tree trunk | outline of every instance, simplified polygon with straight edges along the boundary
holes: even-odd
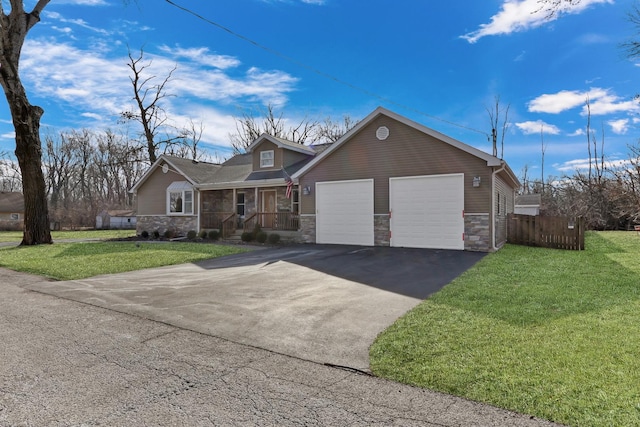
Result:
[[[40,124],[40,118],[44,112],[39,106],[31,106],[25,96],[21,99],[17,96],[10,102],[16,135],[16,148],[15,152],[22,173],[25,210],[24,229],[22,245],[31,245],[52,243],[45,185],[44,175],[42,171],[42,152],[39,132]]]
[[[42,150],[39,132],[41,115],[45,112],[41,108],[30,104],[18,73],[20,54],[28,31],[39,21],[41,12],[50,0],[38,0],[31,13],[25,13],[23,0],[10,0],[10,14],[5,14],[5,1],[0,2],[0,81],[10,108],[16,136],[16,148],[15,153],[22,173],[25,208],[24,229],[22,245],[30,245],[52,243],[50,229],[45,183],[42,168]]]

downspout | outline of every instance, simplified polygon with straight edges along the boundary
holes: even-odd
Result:
[[[491,231],[492,229],[491,237],[491,241],[492,251],[497,251],[498,249],[496,246],[496,208],[495,204],[496,198],[496,178],[497,174],[505,170],[506,166],[505,162],[501,160],[501,166],[499,169],[492,171],[492,192],[491,215]]]

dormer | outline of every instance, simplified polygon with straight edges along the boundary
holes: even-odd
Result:
[[[253,172],[266,171],[279,170],[315,156],[316,152],[310,147],[279,138],[267,134],[263,134],[247,148],[247,152],[252,154]]]

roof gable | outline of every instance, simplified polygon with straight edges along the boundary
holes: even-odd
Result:
[[[427,135],[432,137],[485,161],[488,166],[500,166],[504,163],[500,159],[445,135],[382,107],[379,107],[375,110],[337,141],[319,154],[315,159],[310,162],[296,173],[292,178],[296,179],[303,175],[314,167],[333,152],[337,150],[343,145],[376,119],[382,115],[386,116]]]
[[[255,140],[252,144],[247,147],[247,152],[251,153],[260,145],[264,142],[268,141],[274,144],[280,148],[305,154],[311,155],[315,155],[316,151],[312,148],[308,146],[284,139],[275,137],[265,133],[264,133]]]
[[[165,155],[161,155],[130,191],[133,192],[137,191],[156,170],[162,168],[163,172],[166,170],[180,175],[194,186],[210,180],[222,166],[218,164],[203,162],[182,158]]]

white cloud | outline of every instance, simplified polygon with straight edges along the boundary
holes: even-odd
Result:
[[[574,5],[569,7],[564,7],[550,17],[546,9],[539,0],[505,0],[499,12],[491,17],[491,22],[487,24],[481,24],[478,30],[466,34],[461,37],[471,43],[475,43],[482,37],[493,35],[509,34],[516,32],[524,31],[541,26],[556,19],[563,14],[575,14],[580,13],[592,5],[603,3],[613,4],[613,0],[581,0]]]
[[[612,129],[615,134],[626,134],[629,128],[629,119],[620,119],[618,120],[611,120],[606,123],[612,128]]]
[[[567,172],[584,171],[589,168],[589,158],[579,158],[570,160],[557,164],[553,165],[556,170],[563,172]],[[609,160],[604,160],[604,167],[611,170],[620,168],[625,167],[629,164],[628,160],[613,159]],[[591,160],[592,168],[596,159]]]
[[[560,134],[560,130],[557,126],[543,122],[541,119],[536,121],[528,121],[517,123],[515,123],[516,127],[522,131],[526,135],[535,134],[539,134],[542,132],[546,134],[556,135]]]
[[[637,103],[632,100],[624,100],[615,94],[610,89],[592,88],[587,91],[573,91],[565,90],[552,94],[544,94],[534,99],[527,104],[529,112],[536,112],[556,114],[575,108],[582,105],[581,115],[587,115],[589,110],[586,104],[588,99],[591,115],[601,115],[619,112],[632,112],[640,110]]]
[[[567,135],[571,137],[578,136],[582,136],[586,135],[585,129],[579,128],[572,133],[571,133]]]
[[[237,67],[242,63],[237,58],[226,55],[213,54],[209,53],[209,49],[205,47],[191,48],[184,48],[178,47],[172,48],[163,44],[160,48],[161,51],[170,55],[176,58],[180,58],[187,59],[196,63],[203,65],[221,69],[227,69]]]
[[[622,101],[621,98],[615,95],[606,95],[590,103],[590,109],[591,115],[602,115],[623,112],[635,112],[640,111],[640,108],[635,100]],[[586,105],[582,109],[581,115],[586,116],[588,113],[588,109]]]
[[[25,44],[21,62],[24,81],[29,85],[32,96],[60,105],[67,115],[62,120],[79,123],[75,126],[87,126],[88,121],[93,125],[112,126],[123,112],[132,108],[133,95],[130,79],[130,70],[127,66],[128,60],[126,56],[113,56],[112,50],[113,46],[106,43],[89,47],[85,50],[68,43],[58,43],[42,39],[28,39]],[[169,49],[166,53],[183,57],[166,88],[167,97],[163,99],[163,105],[174,126],[181,127],[188,122],[187,117],[197,121],[196,116],[187,116],[191,111],[208,111],[211,115],[202,119],[206,129],[215,128],[224,132],[205,131],[205,137],[215,137],[218,145],[227,140],[230,127],[236,127],[232,117],[219,113],[213,116],[214,107],[203,107],[213,101],[227,106],[235,103],[256,102],[281,106],[288,102],[288,94],[295,90],[298,79],[280,70],[263,70],[253,67],[240,70],[240,61],[233,57],[208,53],[206,49],[196,47],[187,49]],[[158,76],[150,81],[150,85],[159,84],[176,65],[175,57],[145,52],[144,60],[148,60],[148,67],[144,71],[146,76]],[[48,52],[44,57],[40,52]],[[195,54],[202,51],[201,57]]]
[[[67,4],[83,6],[105,6],[109,3],[105,0],[58,0],[56,4]]]

